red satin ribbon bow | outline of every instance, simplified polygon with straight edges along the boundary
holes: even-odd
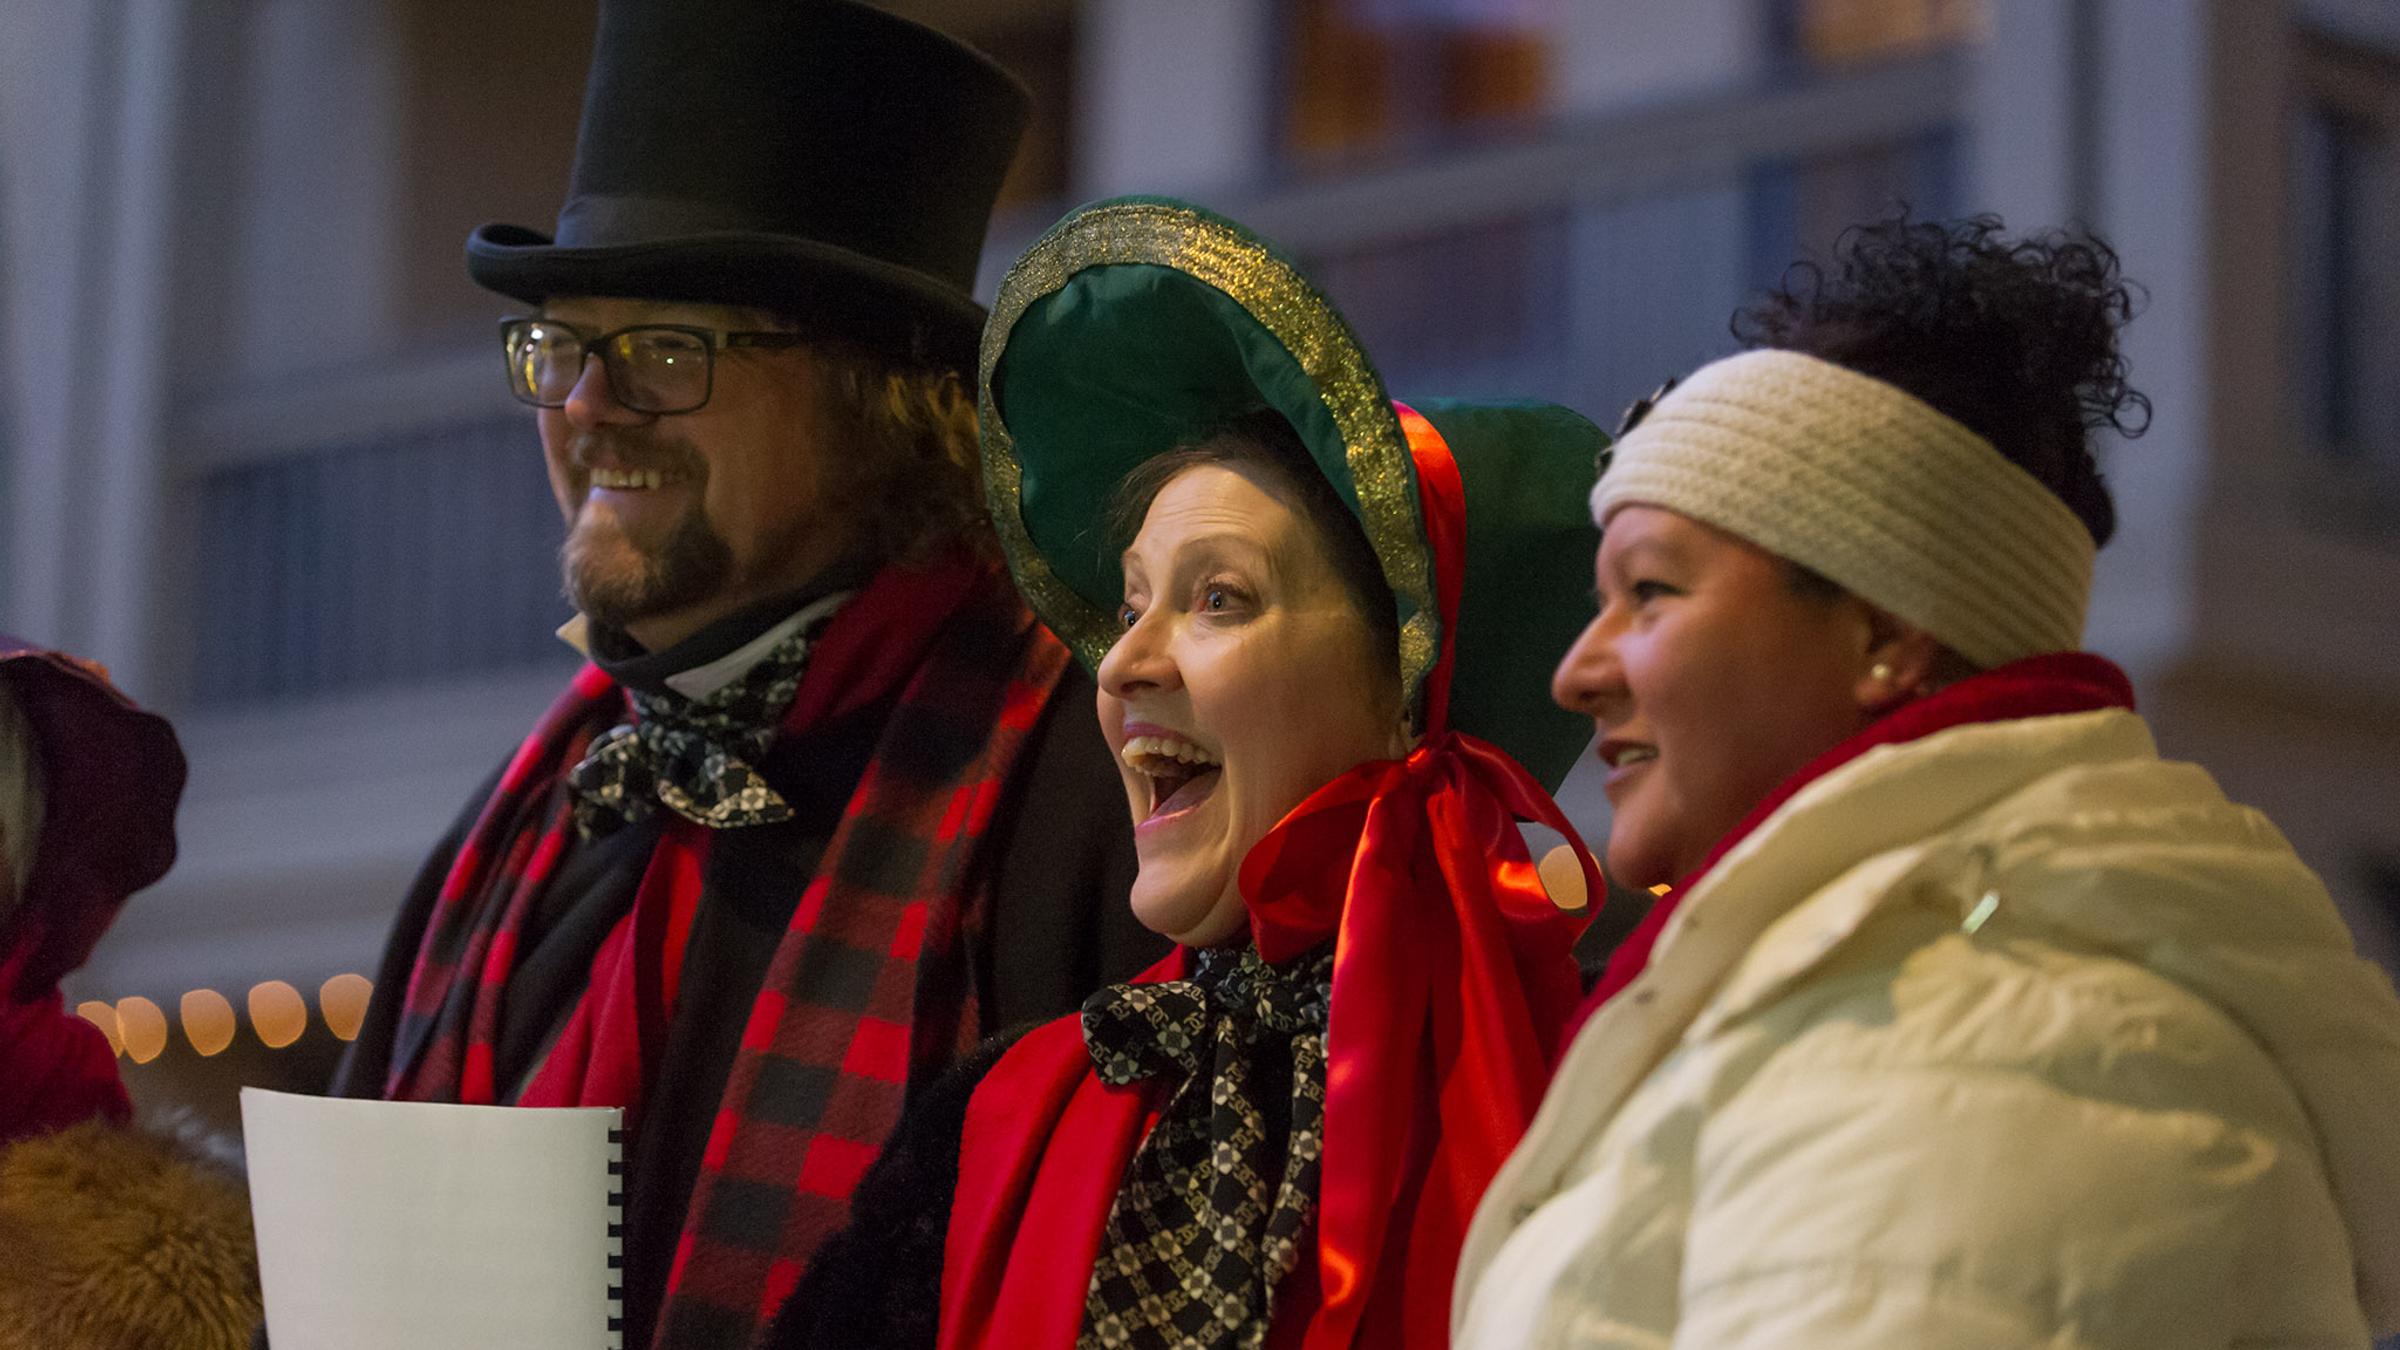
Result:
[[[1322,1299],[1300,1344],[1315,1350],[1362,1344],[1436,1347],[1446,1343],[1454,1261],[1477,1202],[1538,1108],[1562,1026],[1582,995],[1570,949],[1591,911],[1562,912],[1545,891],[1516,823],[1537,821],[1572,841],[1579,838],[1542,786],[1515,760],[1489,742],[1448,730],[1448,702],[1466,546],[1464,487],[1454,456],[1437,429],[1413,408],[1394,403],[1418,472],[1421,515],[1432,562],[1442,633],[1440,656],[1424,683],[1425,738],[1404,760],[1364,765],[1312,794],[1248,854],[1239,877],[1259,951],[1270,962],[1286,961],[1331,936],[1338,938],[1328,1034],[1326,1138],[1318,1221],[1318,1273]],[[1596,863],[1578,842],[1574,851],[1591,898],[1605,894]]]
[[[1565,1020],[1581,995],[1570,947],[1589,914],[1559,910],[1545,893],[1516,824],[1523,818],[1575,836],[1539,783],[1505,753],[1476,738],[1452,732],[1421,745],[1404,760],[1365,765],[1313,794],[1248,855],[1240,875],[1259,951],[1271,962],[1287,960],[1338,933],[1328,1036],[1326,1136],[1318,1226],[1318,1270],[1323,1299],[1301,1344],[1313,1350],[1356,1344],[1434,1346],[1444,1344],[1455,1259],[1477,1201],[1534,1116]],[[1578,848],[1590,895],[1602,894],[1597,866]]]

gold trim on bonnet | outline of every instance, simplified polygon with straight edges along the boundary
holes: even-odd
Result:
[[[1063,221],[1035,243],[1004,277],[983,335],[979,363],[979,407],[988,508],[1021,590],[1046,623],[1094,670],[1116,638],[1116,622],[1063,583],[1033,544],[1021,511],[1023,465],[992,398],[992,376],[1015,323],[1033,303],[1058,291],[1078,272],[1097,265],[1150,264],[1172,268],[1224,292],[1279,341],[1315,386],[1343,441],[1365,532],[1392,590],[1412,611],[1399,634],[1401,686],[1411,708],[1438,651],[1438,620],[1405,437],[1379,379],[1346,323],[1306,279],[1243,232],[1193,211],[1154,203],[1131,203],[1090,210]]]

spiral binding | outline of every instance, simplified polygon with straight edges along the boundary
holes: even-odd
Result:
[[[623,1189],[624,1185],[623,1130],[621,1126],[611,1126],[608,1132],[609,1158],[607,1169],[609,1184],[607,1211],[608,1317],[608,1350],[623,1350],[624,1332],[623,1276],[624,1253]]]

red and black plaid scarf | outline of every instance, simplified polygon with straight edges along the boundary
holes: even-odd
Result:
[[[1017,752],[1064,671],[1069,654],[1033,620],[997,567],[957,561],[926,572],[887,569],[825,629],[782,730],[789,735],[900,690],[894,710],[772,960],[731,1071],[685,1218],[653,1344],[664,1346],[740,1344],[773,1316],[819,1244],[845,1221],[850,1190],[898,1119],[906,1083],[943,1067],[981,1031],[966,937],[980,918],[980,846]],[[623,691],[587,666],[512,759],[447,875],[406,992],[387,1097],[416,1100],[499,1101],[492,1052],[524,922],[575,837],[567,775],[596,737],[628,715]],[[682,929],[699,892],[709,830],[665,832],[634,908],[594,962],[595,982],[549,1059],[586,1054],[591,1028],[610,1025],[610,1001],[671,1004]],[[564,1099],[635,1107],[650,1064],[618,1078],[548,1061],[531,1074],[532,1084],[573,1083]],[[645,902],[656,888],[673,916],[651,923]],[[599,987],[625,950],[619,989]],[[665,1009],[644,1010],[644,1032],[661,1023]]]

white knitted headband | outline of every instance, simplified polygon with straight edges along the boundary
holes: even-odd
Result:
[[[1890,384],[1798,352],[1757,349],[1708,364],[1672,391],[1614,446],[1612,462],[1591,496],[1597,523],[1625,505],[1657,505],[1717,527],[1821,574],[1864,600],[1928,632],[1981,669],[2080,645],[2097,546],[2084,524],[2060,499],[1965,426]]]

